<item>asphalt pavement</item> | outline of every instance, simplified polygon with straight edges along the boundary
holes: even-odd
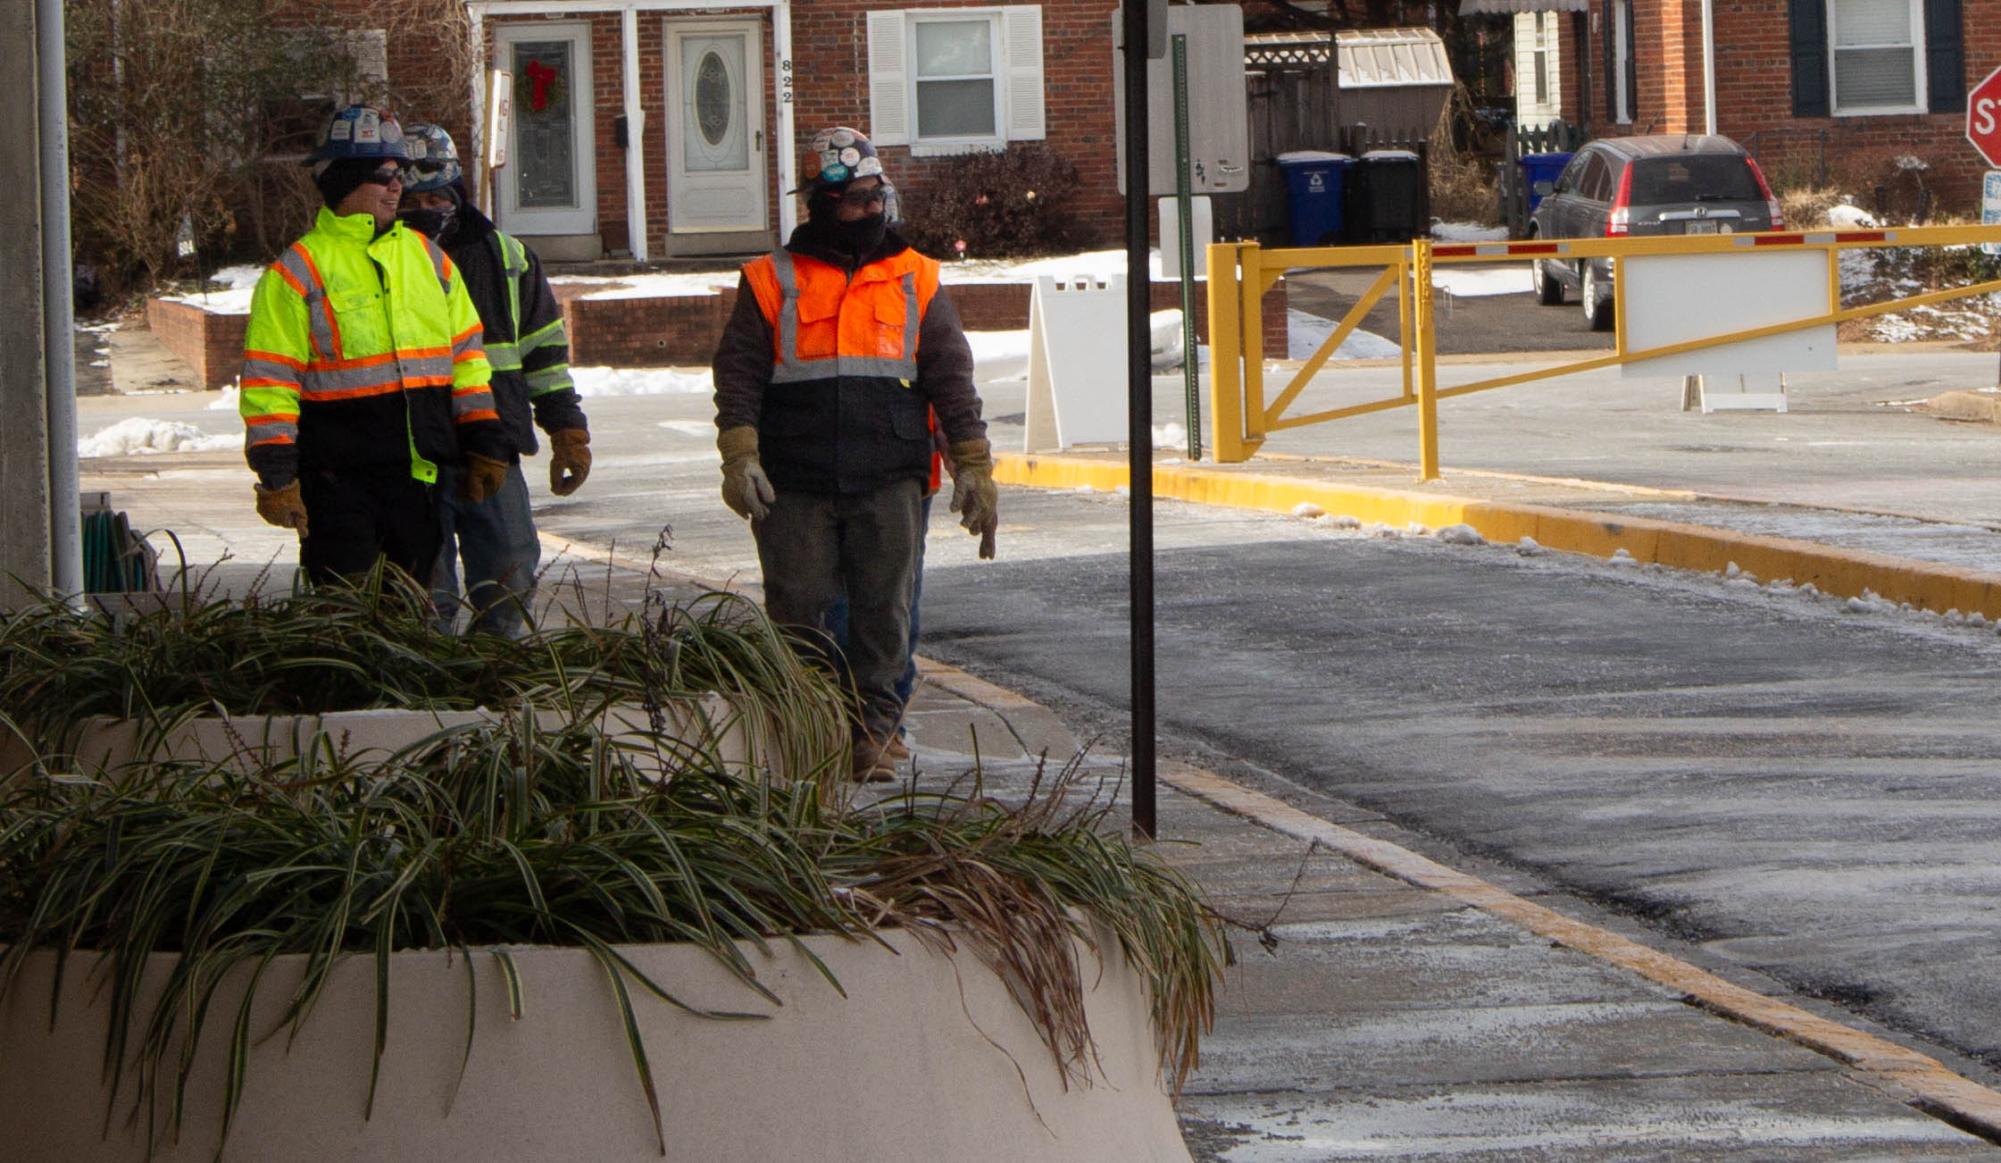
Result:
[[[1164,779],[1161,848],[1247,928],[1204,1062],[1181,1104],[1198,1158],[1945,1159],[1988,1155],[2001,1134],[1991,961],[2001,946],[1993,813],[1980,793],[1996,752],[1986,704],[2001,646],[1992,630],[1890,611],[1855,616],[1822,599],[1709,577],[1172,502],[1158,505]],[[1988,477],[1997,437],[1886,404],[1980,384],[1993,358],[1930,353],[1865,358],[1847,375],[1795,381],[1790,416],[1682,414],[1668,388],[1605,377],[1450,401],[1444,419],[1447,483],[1621,506],[1686,505],[1676,519],[1738,509],[1776,522],[1797,511],[1833,546],[1883,525],[1947,531],[1961,560],[1983,568],[2001,491]],[[931,540],[924,618],[929,666],[913,730],[920,780],[962,771],[972,726],[1019,743],[983,753],[1007,779],[1083,748],[1110,785],[1122,774],[1126,503],[1114,493],[1005,490],[1000,562],[982,564],[940,509]],[[697,579],[755,581],[748,532],[719,505],[707,401],[696,396],[590,400],[598,465],[583,492],[562,501],[535,487],[540,524],[573,563],[629,572],[671,528],[664,566]],[[239,585],[290,555],[282,533],[258,525],[234,453],[87,461],[85,489],[107,488],[140,526],[174,528],[196,564],[234,556],[223,574]],[[1405,475],[1414,444],[1407,412],[1283,434],[1269,448],[1322,471]],[[135,412],[228,428],[200,396],[84,400],[84,430]],[[990,416],[1019,415],[1020,383],[986,385]],[[1332,396],[1396,374],[1378,367],[1311,391]],[[1176,380],[1160,380],[1155,415],[1177,417]],[[997,444],[1019,439],[1018,421],[995,424]],[[1915,546],[1927,538],[1895,533],[1878,545]]]

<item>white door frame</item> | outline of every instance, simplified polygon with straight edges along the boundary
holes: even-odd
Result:
[[[767,231],[769,227],[769,184],[762,88],[762,21],[753,18],[732,20],[670,21],[665,24],[664,63],[666,163],[668,190],[668,231],[673,234]],[[680,136],[685,122],[681,41],[683,37],[741,33],[744,37],[744,74],[741,86],[744,111],[748,172],[722,180],[729,190],[740,191],[747,200],[737,203],[745,208],[740,217],[728,222],[688,222],[685,202],[690,193],[704,184],[703,176],[684,171]]]
[[[595,92],[592,79],[592,25],[587,22],[507,22],[494,25],[495,51],[501,66],[512,69],[512,46],[518,42],[569,40],[572,45],[572,90],[570,98],[578,206],[564,209],[523,208],[517,205],[515,177],[523,155],[518,145],[518,128],[523,109],[517,105],[508,143],[509,166],[498,171],[496,204],[500,214],[499,223],[511,233],[532,236],[585,235],[598,232],[595,148]]]

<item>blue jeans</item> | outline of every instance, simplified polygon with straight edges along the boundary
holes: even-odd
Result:
[[[540,555],[525,479],[518,462],[511,465],[500,492],[477,505],[458,497],[459,473],[441,465],[436,493],[442,540],[431,582],[441,628],[451,633],[461,605],[458,564],[463,560],[466,597],[474,610],[469,629],[517,640],[526,634],[526,616],[532,606]]]
[[[933,498],[933,494],[923,497],[920,518],[920,535],[916,544],[909,615],[908,647],[904,671],[895,684],[896,694],[906,708],[914,691],[917,672],[915,657],[920,635],[919,608],[921,600],[925,539],[923,533],[928,530]],[[848,637],[848,603],[844,597],[827,610],[822,628],[839,648],[846,650]]]

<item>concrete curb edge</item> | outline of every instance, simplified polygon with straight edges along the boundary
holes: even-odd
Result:
[[[1509,544],[1528,536],[1546,549],[1609,558],[1622,549],[1636,561],[1701,572],[1722,573],[1733,563],[1760,581],[1784,579],[1842,597],[1861,597],[1866,589],[1882,598],[1939,613],[1955,610],[2001,620],[2001,574],[1842,548],[1807,541],[1740,533],[1697,525],[1644,518],[1609,519],[1600,513],[1183,465],[1156,465],[1152,477],[1157,498],[1290,514],[1302,505],[1400,529],[1416,524],[1432,529],[1464,523],[1490,542]],[[1129,484],[1125,463],[1077,456],[997,454],[994,479],[999,483],[1043,489],[1113,491]]]

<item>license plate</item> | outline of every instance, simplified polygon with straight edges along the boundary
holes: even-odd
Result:
[[[1704,221],[1693,221],[1685,223],[1684,234],[1715,234],[1720,232],[1721,223]]]

